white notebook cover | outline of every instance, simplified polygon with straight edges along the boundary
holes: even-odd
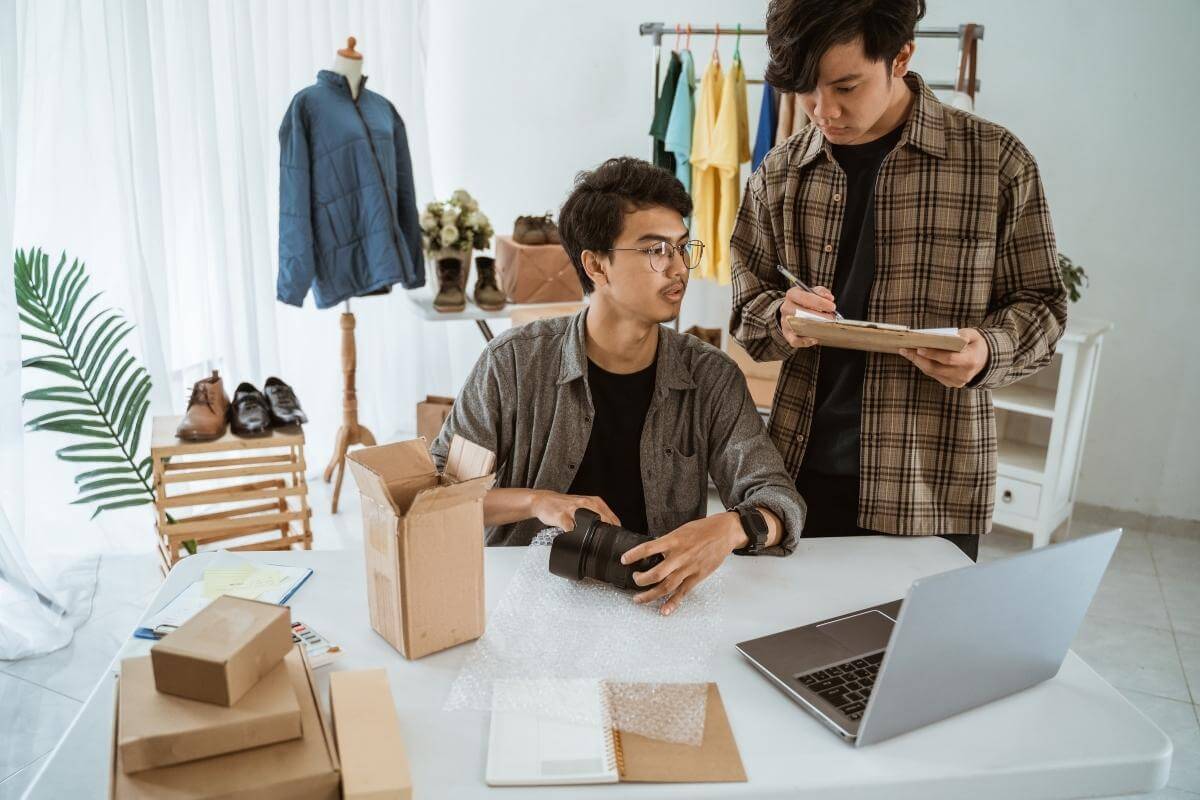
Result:
[[[555,785],[615,783],[620,780],[603,687],[599,681],[583,680],[559,681],[532,681],[496,680],[493,687],[493,707],[489,738],[486,781],[490,786]],[[570,720],[544,717],[530,711],[513,710],[545,708],[548,692],[555,697],[555,707],[567,708]]]

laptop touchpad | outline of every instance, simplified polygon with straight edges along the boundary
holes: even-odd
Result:
[[[854,652],[863,653],[884,648],[887,646],[895,620],[881,611],[873,609],[864,612],[816,626],[818,630]]]

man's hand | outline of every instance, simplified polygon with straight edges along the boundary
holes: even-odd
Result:
[[[587,508],[599,515],[602,521],[609,524],[620,526],[620,520],[601,498],[596,496],[580,496],[563,494],[547,490],[534,490],[531,502],[531,511],[544,525],[558,527],[565,531],[573,531],[575,512],[581,508]]]
[[[795,286],[787,291],[784,301],[780,309],[780,327],[785,338],[793,347],[806,348],[818,344],[817,339],[799,336],[792,331],[786,320],[799,308],[812,313],[824,316],[831,320],[835,318],[836,305],[834,296],[826,287],[814,287],[814,292],[809,292]]]
[[[664,560],[652,569],[642,572],[635,572],[633,576],[635,583],[640,586],[656,585],[632,598],[638,603],[647,603],[670,594],[660,611],[664,616],[672,613],[691,590],[715,571],[732,551],[746,544],[746,537],[737,512],[726,512],[690,522],[663,536],[630,549],[621,558],[622,564],[629,564],[655,554],[662,554]]]
[[[958,330],[958,335],[968,341],[967,347],[957,353],[949,351],[921,348],[915,350],[909,349],[900,349],[900,355],[906,358],[925,374],[950,388],[962,388],[978,375],[987,365],[990,353],[987,342],[978,330],[971,328]]]

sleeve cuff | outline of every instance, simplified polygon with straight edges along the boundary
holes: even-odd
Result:
[[[999,328],[982,328],[978,329],[988,346],[989,353],[988,362],[978,375],[966,385],[970,388],[993,388],[1010,369],[1013,362],[1015,350],[1011,335]]]

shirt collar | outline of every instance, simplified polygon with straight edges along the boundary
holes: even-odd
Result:
[[[660,324],[658,333],[657,362],[655,392],[661,394],[670,389],[685,390],[695,388],[695,383],[678,352],[679,342]],[[557,383],[561,385],[583,377],[585,373],[588,359],[586,353],[586,322],[587,308],[574,316],[564,336],[559,376]]]
[[[330,70],[320,70],[317,75],[317,79],[318,83],[334,89],[344,94],[348,97],[352,97],[348,78],[341,74]],[[365,74],[361,79],[359,89],[360,95],[365,88],[367,81],[367,77]]]
[[[908,72],[903,79],[916,96],[898,146],[908,144],[937,158],[944,158],[947,154],[944,122],[940,102],[929,88],[920,75],[914,72]],[[815,126],[800,160],[800,166],[805,166],[814,160],[819,154],[828,150],[827,140]]]

